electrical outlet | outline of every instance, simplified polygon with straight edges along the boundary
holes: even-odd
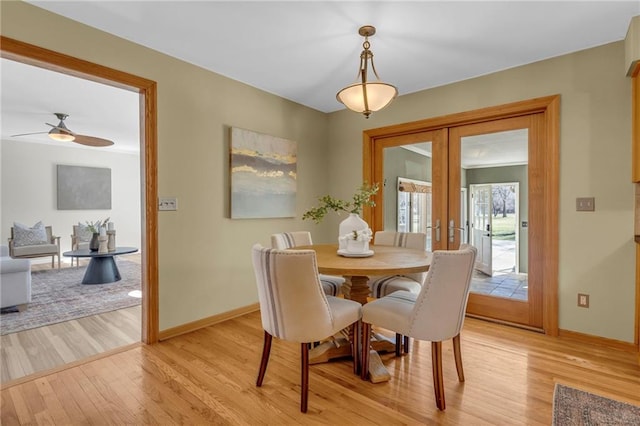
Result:
[[[161,211],[176,211],[178,207],[177,201],[177,197],[160,197],[158,201],[158,209]]]
[[[593,197],[583,197],[579,198],[576,198],[576,211],[595,211],[595,198]]]
[[[589,295],[587,294],[580,294],[579,292],[578,297],[578,307],[582,307],[587,308],[589,307]]]

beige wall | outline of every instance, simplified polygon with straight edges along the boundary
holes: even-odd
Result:
[[[298,219],[317,196],[329,192],[338,197],[349,197],[362,179],[362,130],[553,94],[561,94],[560,271],[560,328],[633,342],[634,296],[633,192],[630,174],[630,82],[625,76],[624,44],[620,42],[410,95],[401,96],[390,107],[367,120],[354,113],[343,111],[326,115],[41,10],[24,3],[2,2],[1,32],[5,35],[158,81],[159,195],[178,196],[180,211],[159,214],[160,278],[160,330],[254,303],[257,299],[248,250],[254,242],[268,243],[269,234],[285,230],[310,229],[318,243],[331,240],[340,218],[333,216],[319,226]],[[228,126],[235,126],[298,141],[298,218],[286,219],[231,221],[228,217]],[[575,198],[579,196],[596,196],[595,213],[575,213]],[[591,308],[581,309],[575,306],[578,291],[591,294]]]
[[[555,94],[561,95],[560,161],[559,322],[560,328],[629,342],[633,342],[635,286],[634,281],[633,203],[634,189],[631,183],[631,129],[630,80],[625,75],[623,41],[461,82],[400,97],[383,112],[373,114],[369,120],[347,111],[331,114],[329,126],[330,163],[343,173],[331,175],[331,186],[338,195],[346,195],[340,187],[349,188],[361,180],[362,130]],[[595,196],[596,211],[592,213],[576,213],[575,197]],[[578,292],[591,294],[589,310],[576,306]]]

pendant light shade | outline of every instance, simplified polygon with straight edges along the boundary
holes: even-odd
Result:
[[[338,101],[342,103],[349,109],[356,112],[364,114],[367,119],[373,111],[378,111],[390,104],[393,99],[397,96],[398,92],[395,86],[381,81],[374,66],[373,58],[373,54],[370,49],[369,37],[375,34],[375,27],[371,26],[364,26],[359,29],[359,34],[365,38],[363,45],[364,49],[360,56],[360,64],[357,82],[340,90],[336,96]],[[377,80],[370,83],[367,79],[367,73],[369,66],[371,62],[371,68]]]

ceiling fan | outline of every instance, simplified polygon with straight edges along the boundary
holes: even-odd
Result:
[[[62,113],[53,113],[60,120],[57,126],[49,123],[44,123],[52,128],[47,132],[37,132],[12,135],[10,137],[15,137],[47,133],[51,139],[59,141],[70,141],[87,146],[98,147],[106,147],[114,144],[113,141],[97,137],[77,134],[66,127],[64,121],[68,116],[68,114]]]

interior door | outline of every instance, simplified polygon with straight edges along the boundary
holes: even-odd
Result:
[[[492,208],[493,204],[492,199],[492,190],[491,185],[470,185],[472,206],[471,223],[472,236],[471,243],[478,250],[475,267],[476,269],[489,276],[493,276],[492,267]]]
[[[446,249],[447,181],[447,160],[446,131],[441,129],[433,131],[419,131],[403,135],[381,138],[375,148],[374,165],[376,172],[372,181],[382,183],[382,189],[375,197],[376,206],[381,206],[384,214],[374,214],[369,223],[373,230],[397,230],[403,232],[425,232],[427,236],[427,250]]]
[[[534,189],[527,186],[533,173],[538,173],[545,165],[539,153],[539,139],[543,137],[540,131],[541,113],[524,116],[453,127],[449,129],[448,137],[449,179],[449,215],[450,228],[455,229],[462,227],[459,216],[460,187],[468,187],[473,193],[471,218],[473,222],[471,236],[472,244],[478,248],[477,267],[485,274],[492,275],[491,260],[492,208],[491,185],[481,185],[487,182],[496,181],[496,176],[502,176],[516,168],[521,172],[520,186],[524,194],[528,194],[521,220],[529,222],[527,227],[517,226],[517,232],[525,236],[520,240],[532,243],[531,237],[538,238],[543,234],[541,212],[543,212],[542,199]],[[488,292],[472,285],[467,310],[467,314],[521,324],[536,328],[542,328],[542,269],[535,267],[534,262],[540,262],[539,256],[533,258],[528,247],[521,249],[529,267],[524,295],[518,299],[507,296],[509,287],[495,288]],[[461,242],[459,232],[450,232],[447,249],[457,249]],[[505,158],[504,153],[514,151],[515,143],[524,145],[513,158]],[[495,278],[486,284],[494,285]],[[506,284],[519,284],[515,281]]]

